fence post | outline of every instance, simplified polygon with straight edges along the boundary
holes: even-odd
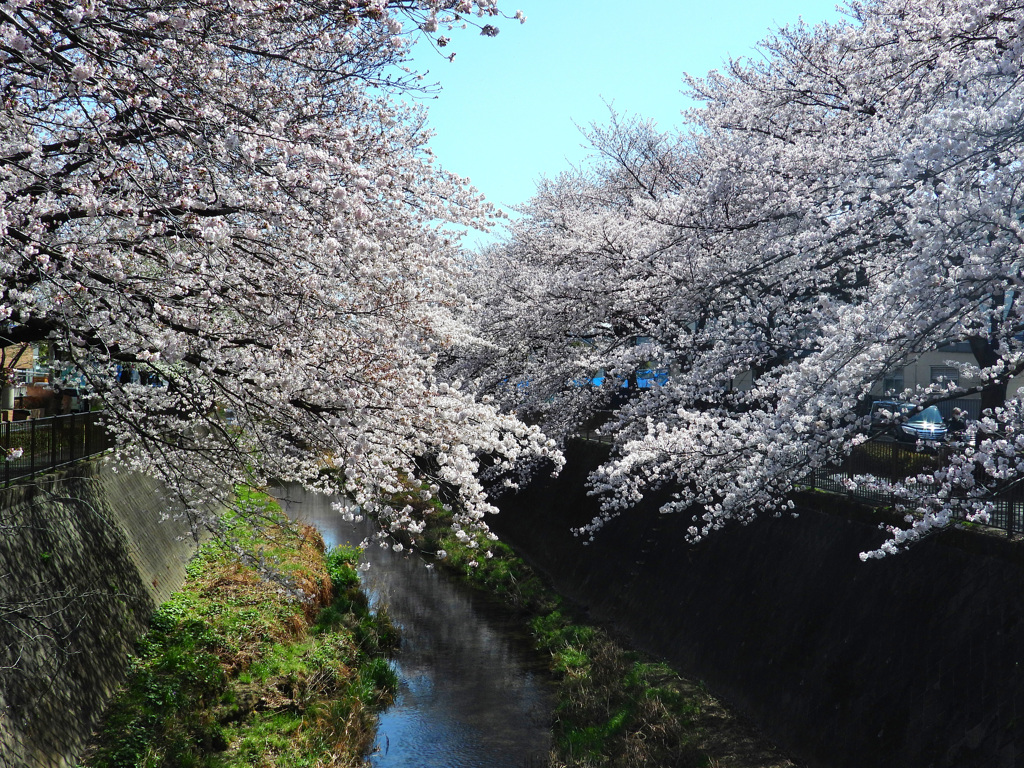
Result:
[[[36,436],[36,423],[33,419],[30,431],[30,457],[29,466],[30,475],[34,475],[35,471]]]
[[[11,422],[6,420],[3,424],[4,430],[4,442],[3,446],[5,457],[4,463],[5,467],[5,473],[4,486],[10,485],[11,461],[11,457],[10,453],[11,445]]]

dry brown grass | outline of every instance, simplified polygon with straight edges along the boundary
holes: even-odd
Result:
[[[702,687],[687,681],[690,694],[699,702],[700,711],[694,722],[700,733],[699,747],[709,758],[708,768],[798,768],[799,764],[786,757],[762,734],[752,725],[730,710]]]

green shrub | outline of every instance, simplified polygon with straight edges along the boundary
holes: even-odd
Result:
[[[384,655],[397,645],[397,632],[386,616],[372,614],[354,568],[360,552],[352,548],[337,549],[325,555],[318,533],[289,524],[268,496],[247,490],[238,492],[237,505],[257,510],[263,524],[256,529],[236,515],[226,515],[223,529],[227,540],[207,543],[188,566],[185,588],[153,613],[148,632],[139,640],[128,683],[106,714],[104,726],[83,763],[88,768],[229,768],[272,764],[284,768],[338,763],[357,764],[374,739],[375,714],[393,695],[397,680]],[[296,599],[261,577],[250,563],[259,559],[276,561],[283,576],[305,593],[305,599]],[[241,543],[251,548],[240,556],[235,548]]]

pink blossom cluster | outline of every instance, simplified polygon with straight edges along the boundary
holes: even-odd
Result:
[[[887,372],[948,344],[963,342],[975,352],[976,365],[962,366],[960,383],[941,383],[901,393],[904,400],[922,405],[979,396],[987,419],[971,427],[953,462],[930,477],[898,483],[908,527],[889,527],[881,555],[957,520],[983,519],[998,492],[1022,476],[1022,396],[1010,383],[1024,371],[1024,131],[1024,4],[1017,0],[868,0],[848,6],[849,17],[838,23],[784,27],[762,42],[759,56],[686,81],[699,106],[686,112],[683,128],[660,132],[651,122],[613,114],[610,125],[591,129],[595,162],[542,183],[510,240],[484,255],[472,285],[478,334],[457,363],[461,375],[558,441],[593,424],[614,444],[612,457],[591,477],[606,511],[581,533],[589,535],[656,488],[672,487],[675,495],[662,509],[692,516],[691,538],[790,507],[789,495],[811,471],[840,461],[865,438],[862,414]],[[638,387],[638,370],[668,370],[666,385]]]
[[[466,526],[480,526],[489,505],[476,475],[481,455],[511,461],[549,451],[533,430],[481,400],[459,382],[438,379],[437,359],[469,334],[455,312],[467,300],[456,286],[465,267],[452,224],[486,226],[494,212],[473,189],[432,162],[423,112],[400,101],[419,82],[406,65],[406,29],[468,13],[496,16],[495,0],[70,0],[8,0],[0,3],[0,196],[1,335],[6,343],[45,341],[64,368],[93,390],[117,443],[117,464],[159,475],[200,524],[229,496],[232,482],[299,481],[316,490],[344,493],[370,511],[380,497],[417,486],[444,488]]]

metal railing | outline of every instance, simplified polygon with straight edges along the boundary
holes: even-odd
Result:
[[[101,422],[102,412],[89,412],[0,423],[0,484],[5,486],[16,480],[25,478],[60,467],[103,452],[111,447],[111,441]]]
[[[859,476],[871,475],[882,480],[897,481],[912,476],[932,473],[948,463],[952,448],[945,445],[932,449],[917,451],[916,446],[895,441],[872,440],[855,448],[849,457],[840,464],[816,469],[806,476],[799,487],[843,495],[856,501],[876,506],[894,506],[899,500],[886,490],[863,483],[851,486],[850,481]],[[1003,530],[1010,536],[1024,533],[1024,480],[1018,480],[997,492],[991,499],[993,506],[987,527]],[[574,436],[580,441],[609,445],[612,441],[610,436],[598,433],[592,429],[582,429]]]
[[[857,447],[842,464],[815,469],[805,480],[805,487],[844,495],[855,500],[881,506],[892,506],[899,501],[889,492],[861,483],[851,486],[850,481],[857,476],[871,475],[882,480],[896,481],[922,474],[930,475],[948,462],[951,449],[941,445],[936,449],[919,451],[913,446],[896,442],[871,441]],[[992,498],[993,509],[987,526],[1004,530],[1011,536],[1024,531],[1024,482],[1018,481],[997,492]]]
[[[614,442],[611,435],[605,434],[601,434],[595,429],[582,429],[573,436],[579,440],[610,445]]]

